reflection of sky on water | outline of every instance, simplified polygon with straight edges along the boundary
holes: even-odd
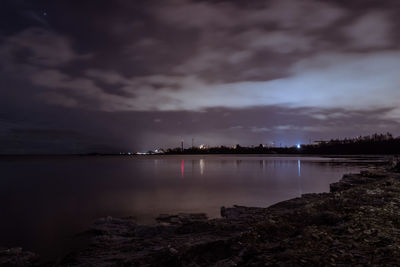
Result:
[[[330,183],[337,181],[343,173],[358,171],[357,167],[329,164],[326,159],[305,158],[241,156],[145,156],[141,157],[72,157],[60,160],[47,158],[31,159],[0,160],[0,167],[3,173],[0,183],[0,209],[2,213],[0,224],[0,246],[21,246],[45,253],[52,244],[65,237],[86,229],[95,218],[111,215],[115,217],[134,216],[141,222],[149,222],[160,213],[197,212],[204,212],[213,217],[219,216],[221,206],[243,205],[250,206],[267,206],[279,201],[299,196],[304,193],[328,191]]]
[[[275,175],[274,172],[283,172],[280,169],[284,168],[289,170],[296,168],[297,173],[297,177],[295,180],[297,184],[297,196],[301,196],[303,194],[302,183],[302,160],[297,158],[263,159],[258,160],[256,159],[224,159],[216,160],[212,158],[199,158],[190,160],[191,168],[191,178],[194,178],[199,175],[201,176],[206,175],[205,172],[206,163],[210,168],[212,174],[219,169],[229,168],[231,170],[240,171],[241,165],[245,164],[246,171],[261,177]],[[185,176],[185,160],[181,158],[180,170],[180,174],[182,178]],[[326,160],[314,162],[312,158],[306,162],[308,165],[313,164],[321,164],[326,165],[330,164]],[[156,168],[160,163],[160,159],[155,159],[154,162]],[[257,161],[260,172],[256,170]],[[292,176],[296,178],[296,175]]]
[[[197,183],[197,177],[204,177],[208,187],[215,183],[212,188],[208,188],[206,192],[217,192],[221,185],[216,183],[221,182],[225,182],[228,189],[230,186],[231,194],[225,192],[217,196],[213,196],[213,199],[221,199],[220,203],[224,203],[224,197],[233,195],[232,199],[236,199],[231,204],[266,206],[281,200],[300,196],[305,193],[328,191],[330,183],[337,181],[343,173],[358,170],[358,168],[341,165],[336,165],[331,162],[329,158],[316,158],[282,157],[261,158],[259,157],[232,157],[228,156],[224,157],[212,156],[191,156],[189,160],[186,155],[184,158],[180,157],[179,162],[180,177],[186,178],[194,184]],[[174,164],[175,158],[170,158],[166,157],[164,160],[154,159],[155,175],[168,175],[168,171]],[[204,185],[200,185],[199,187],[188,190],[182,193],[186,199],[190,197],[188,192],[196,192],[201,191]],[[241,180],[240,189],[234,187]],[[256,191],[247,194],[245,189]],[[189,172],[185,171],[185,167],[188,168]],[[216,210],[222,205],[217,205]],[[264,190],[264,194],[259,193]]]
[[[231,196],[234,204],[265,206],[281,200],[300,196],[305,193],[328,191],[330,183],[336,181],[341,177],[342,173],[358,169],[358,168],[341,165],[333,165],[329,158],[270,157],[272,158],[248,157],[236,157],[228,156],[224,157],[212,156],[190,156],[190,159],[180,157],[180,176],[189,179],[190,183],[197,184],[197,177],[204,177],[206,186],[213,186],[206,190],[208,195],[211,192],[221,192],[217,190],[222,187],[218,182],[225,183],[225,187],[230,189],[231,194],[226,192],[217,196],[213,196],[213,199],[220,199],[220,203],[225,203],[224,201]],[[167,174],[169,169],[173,166],[175,158],[171,157],[162,161],[163,167],[159,166],[161,161],[158,159],[154,159],[154,165],[158,165],[160,171],[155,175]],[[187,194],[201,191],[204,185],[198,185],[198,187],[192,188],[182,193],[187,198],[191,197]],[[190,172],[185,172],[185,167],[189,168]],[[240,186],[236,187],[239,182]],[[245,192],[249,190],[253,192]]]

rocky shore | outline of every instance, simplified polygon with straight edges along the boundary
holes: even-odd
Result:
[[[98,220],[86,234],[90,237],[90,244],[84,249],[69,255],[59,262],[52,264],[59,266],[218,266],[325,265],[351,266],[356,265],[400,265],[400,174],[393,169],[378,168],[356,174],[344,175],[340,181],[331,185],[330,193],[306,194],[301,197],[281,202],[267,208],[256,208],[237,206],[221,209],[222,218],[209,220],[204,214],[161,215],[157,218],[158,224],[154,226],[137,225],[131,218],[119,219],[109,217]],[[0,264],[7,264],[11,266],[25,266],[38,265],[35,256],[29,252],[4,250],[0,254]]]

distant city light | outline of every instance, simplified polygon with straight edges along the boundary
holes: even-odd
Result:
[[[301,145],[299,144],[297,144],[297,149],[300,149],[301,147]]]

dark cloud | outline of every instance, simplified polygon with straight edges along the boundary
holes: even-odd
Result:
[[[6,1],[1,2],[0,53],[1,104],[0,133],[4,145],[0,153],[61,152],[100,150],[141,149],[175,145],[182,137],[213,145],[238,143],[247,144],[277,141],[288,144],[326,138],[351,136],[379,131],[399,133],[400,111],[398,107],[400,56],[397,12],[400,8],[396,1],[324,1],[320,0],[220,1],[169,0],[165,1],[96,1],[95,5],[89,1]]]

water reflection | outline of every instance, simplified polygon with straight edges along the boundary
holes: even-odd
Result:
[[[198,212],[205,212],[211,217],[219,217],[221,206],[243,205],[250,206],[265,206],[306,193],[328,191],[330,183],[338,181],[343,173],[360,170],[359,168],[340,165],[329,165],[329,159],[288,157],[226,156],[205,156],[149,156],[129,158],[125,157],[71,157],[60,159],[47,158],[31,160],[0,161],[2,176],[0,180],[0,208],[1,212],[0,229],[0,246],[20,246],[44,254],[48,253],[55,242],[65,237],[87,229],[95,218],[109,216],[118,217],[133,216],[141,223],[153,222],[154,218],[161,213]],[[192,164],[192,171],[185,170],[185,166],[191,168],[187,164]]]
[[[297,161],[298,175],[297,181],[298,183],[298,194],[300,197],[303,193],[301,179],[301,160],[299,160]]]
[[[242,160],[236,160],[234,161],[235,165],[235,167],[237,170],[240,166]]]
[[[222,176],[226,175],[227,169],[237,173],[233,176],[236,176],[246,172],[244,176],[247,180],[251,179],[260,180],[261,177],[273,179],[275,182],[282,178],[286,182],[291,182],[288,179],[290,170],[296,170],[297,176],[293,175],[293,182],[295,183],[297,188],[295,196],[301,196],[303,193],[303,165],[302,159],[295,158],[267,159],[258,159],[252,160],[251,158],[243,160],[244,156],[239,159],[235,159],[233,156],[232,160],[223,159],[215,161],[209,158],[207,159],[210,166],[210,170],[215,173],[216,169],[223,171]],[[181,178],[185,178],[185,174],[189,178],[193,178],[198,175],[205,176],[205,171],[206,159],[202,158],[195,159],[191,159],[191,173],[185,173],[185,159],[180,159],[180,174]],[[341,167],[326,161],[319,161],[313,162],[305,159],[306,166],[316,165],[317,166],[328,169],[335,167],[340,169]],[[318,179],[321,177],[315,175],[315,170],[307,172],[308,176],[307,179]],[[154,160],[156,166],[163,164],[162,160]],[[311,189],[314,185],[307,184],[307,186]],[[255,163],[259,166],[259,171],[257,171]],[[250,170],[253,174],[252,176],[248,176]],[[324,190],[326,191],[329,183],[327,183]],[[307,189],[306,192],[310,192],[314,190]],[[240,168],[243,163],[244,165],[244,169]],[[322,181],[314,181],[318,183]]]
[[[301,174],[301,160],[298,160],[297,164],[298,166],[298,175],[300,178]]]
[[[204,172],[204,170],[205,164],[204,159],[200,159],[199,162],[200,171],[200,175],[203,176]]]
[[[184,178],[184,161],[182,158],[181,163],[181,177]]]

